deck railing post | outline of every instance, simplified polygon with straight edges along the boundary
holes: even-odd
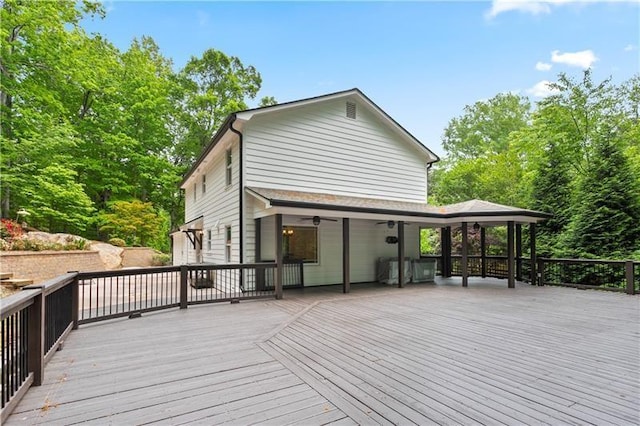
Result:
[[[631,295],[635,294],[634,271],[634,262],[632,261],[626,261],[625,264],[626,286],[626,293]]]
[[[188,285],[188,265],[181,265],[180,268],[180,309],[187,309],[188,303],[187,297]]]
[[[27,363],[28,371],[33,372],[34,376],[33,386],[41,386],[43,379],[44,365],[45,315],[45,296],[41,287],[38,294],[34,298],[34,303],[29,307],[28,318],[28,348]]]
[[[71,317],[73,326],[72,327],[73,331],[78,329],[79,312],[79,286],[78,271],[70,271],[67,273],[71,273],[75,274],[73,280],[71,284],[72,288],[72,305],[71,310],[72,308]]]
[[[516,252],[515,256],[516,266],[516,275],[515,279],[522,282],[522,225],[518,223],[515,226],[515,238]]]
[[[544,265],[544,260],[539,258],[537,260],[537,285],[539,286],[543,286],[545,285],[544,280],[544,272],[545,274]]]

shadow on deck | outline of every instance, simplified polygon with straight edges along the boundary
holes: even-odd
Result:
[[[44,385],[29,390],[6,424],[70,424],[82,421],[97,424],[222,424],[445,424],[640,424],[640,343],[638,299],[621,294],[518,284],[515,289],[507,289],[506,280],[471,279],[468,288],[462,288],[458,277],[430,283],[407,285],[404,289],[378,284],[352,284],[350,294],[343,295],[341,285],[287,290],[283,300],[257,300],[231,304],[203,305],[148,314],[132,320],[120,319],[83,326],[72,334],[47,366]]]

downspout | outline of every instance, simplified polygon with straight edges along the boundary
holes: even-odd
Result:
[[[431,162],[427,164],[426,171],[426,181],[427,185],[426,192],[426,196],[425,200],[428,204],[429,188],[429,171],[432,167],[433,166],[433,162]]]
[[[228,128],[239,137],[239,260],[241,264],[244,263],[244,255],[243,246],[244,234],[243,229],[244,205],[243,200],[244,196],[243,173],[243,134],[232,126],[238,117],[234,113]]]

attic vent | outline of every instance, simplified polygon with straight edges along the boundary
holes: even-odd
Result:
[[[355,119],[356,117],[356,104],[352,102],[346,102],[346,117],[348,118]]]

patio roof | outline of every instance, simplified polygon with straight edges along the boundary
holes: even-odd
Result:
[[[448,223],[460,222],[468,218],[481,218],[485,223],[502,222],[509,218],[514,218],[519,222],[534,223],[552,217],[548,213],[497,204],[481,200],[474,200],[442,206],[435,206],[425,203],[403,201],[330,194],[305,192],[270,188],[247,187],[245,191],[266,203],[267,208],[280,207],[321,210],[325,211],[369,213],[374,214],[385,214],[395,216],[408,216],[410,220],[419,221],[419,218],[444,220]]]

